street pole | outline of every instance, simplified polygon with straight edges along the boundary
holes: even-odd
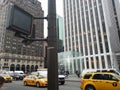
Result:
[[[48,46],[47,50],[48,60],[48,90],[56,90],[60,89],[58,87],[58,62],[57,58],[58,60],[57,55],[57,39],[56,24],[56,0],[48,0]]]

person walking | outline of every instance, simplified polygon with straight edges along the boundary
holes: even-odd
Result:
[[[78,78],[80,77],[80,74],[78,70],[75,71],[77,72],[75,72]]]
[[[66,77],[68,77],[69,73],[68,69],[66,72]]]

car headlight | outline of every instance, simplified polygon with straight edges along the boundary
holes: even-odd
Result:
[[[3,78],[6,80],[6,77]]]
[[[12,81],[13,78],[14,77],[10,77]]]
[[[45,80],[43,79],[40,80],[43,82],[45,82]]]

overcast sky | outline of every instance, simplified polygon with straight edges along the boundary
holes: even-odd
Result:
[[[63,7],[62,9],[63,5],[63,1],[62,3],[63,0],[56,0],[56,10],[58,15],[63,16]],[[44,10],[44,16],[47,16],[48,14],[48,9],[47,11],[48,7],[48,2],[47,1],[49,0],[37,0],[40,1],[42,5],[42,9]],[[45,19],[44,26],[44,37],[47,37],[47,30],[48,32],[47,27],[47,21]]]
[[[63,7],[62,9],[63,5],[63,1],[62,3],[63,0],[56,0],[56,10],[58,15],[63,16]],[[43,10],[44,10],[45,14],[45,16],[47,16],[47,12],[48,4],[48,0],[37,0],[41,2]]]

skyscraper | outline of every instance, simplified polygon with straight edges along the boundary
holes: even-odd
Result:
[[[57,49],[58,53],[60,52],[63,52],[64,47],[63,46],[63,40],[64,36],[63,29],[63,17],[62,17],[58,15],[57,16],[57,21],[56,19],[57,23],[57,32],[58,46],[58,51]]]
[[[67,51],[72,51],[79,52],[79,56],[72,58],[74,59],[69,59],[73,61],[74,62],[70,63],[69,67],[65,67],[70,70],[70,66],[74,67],[73,71],[72,72],[79,69],[81,71],[84,69],[93,69],[100,68],[98,69],[107,68],[113,68],[120,69],[120,24],[120,4],[119,0],[63,0],[64,4],[64,20],[65,28],[64,49],[65,53]],[[78,61],[79,58],[79,63]]]
[[[43,42],[33,42],[32,44],[25,46],[22,42],[23,39],[18,37],[13,36],[16,34],[14,32],[6,29],[8,20],[9,8],[10,10],[11,6],[15,4],[16,5],[22,9],[29,13],[35,17],[43,17],[44,12],[43,11],[41,7],[41,3],[37,0],[0,0],[0,65],[1,69],[10,70],[12,71],[17,70],[30,71],[34,71],[38,69],[36,68],[43,67],[44,67],[44,63],[43,46]],[[43,38],[43,20],[36,19],[35,21],[34,19],[35,28],[36,26],[35,33],[35,37],[38,38]],[[20,19],[20,17],[17,18]]]

